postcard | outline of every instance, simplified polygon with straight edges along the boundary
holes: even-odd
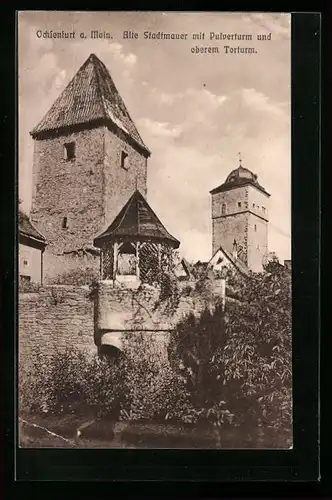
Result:
[[[19,174],[19,441],[22,448],[290,449],[292,445],[292,344],[291,167],[291,14],[268,13],[94,12],[22,11],[18,13]]]

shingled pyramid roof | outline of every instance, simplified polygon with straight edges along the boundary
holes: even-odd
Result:
[[[43,133],[84,124],[104,124],[111,123],[123,132],[144,150],[148,154],[150,154],[141,137],[106,67],[95,54],[91,54],[78,71],[74,77],[57,99],[41,121],[31,132],[32,137],[37,138]]]
[[[140,192],[136,190],[121,210],[107,230],[93,240],[96,247],[100,247],[103,242],[111,241],[123,237],[134,237],[140,240],[155,240],[161,242],[163,241],[175,248],[179,247],[179,241],[172,236],[165,228]]]

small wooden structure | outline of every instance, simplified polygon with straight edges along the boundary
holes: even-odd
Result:
[[[179,247],[179,241],[170,235],[141,193],[136,190],[113,221],[106,231],[94,239],[94,246],[101,249],[100,274],[101,280],[113,280],[113,283],[120,282],[130,285],[134,282],[152,284],[160,268],[167,269],[171,264],[172,251]]]

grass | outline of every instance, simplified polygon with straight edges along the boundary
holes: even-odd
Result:
[[[275,436],[252,436],[244,435],[239,428],[220,430],[220,442],[212,428],[198,429],[193,426],[165,424],[159,424],[148,422],[113,422],[108,419],[100,419],[90,423],[88,418],[79,418],[72,416],[60,417],[38,416],[25,417],[29,424],[20,423],[20,447],[29,448],[135,448],[156,449],[175,448],[188,449],[215,449],[220,447],[226,449],[246,448],[251,449],[260,448],[271,449],[290,448],[291,444],[290,436],[279,434]],[[91,424],[82,429],[81,437],[77,438],[77,429],[87,422]],[[45,429],[56,434],[60,437],[49,434]],[[39,427],[33,427],[33,423]]]

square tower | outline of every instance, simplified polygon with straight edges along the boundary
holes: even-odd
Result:
[[[31,133],[34,140],[33,181],[33,195],[31,213],[31,218],[49,243],[47,252],[56,255],[67,255],[92,246],[94,238],[113,220],[124,204],[137,188],[146,196],[147,192],[147,162],[150,152],[144,143],[106,67],[95,55],[91,54],[42,120]]]
[[[255,272],[262,272],[262,261],[268,250],[268,203],[270,195],[258,182],[256,175],[241,166],[231,172],[224,183],[210,192],[212,196],[212,251],[213,255],[221,246],[232,253],[235,241],[237,249],[237,257],[251,270]]]

